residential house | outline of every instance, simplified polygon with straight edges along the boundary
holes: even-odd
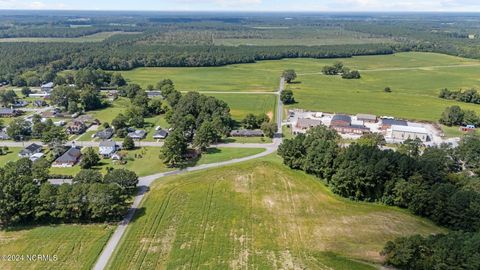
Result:
[[[96,138],[103,139],[101,140],[106,140],[110,139],[113,135],[114,134],[114,130],[111,128],[106,128],[106,129],[99,131],[96,132],[94,136]]]
[[[6,132],[4,131],[0,131],[0,140],[9,140],[10,138]]]
[[[18,108],[24,107],[28,106],[29,103],[27,101],[23,100],[17,100],[16,102],[12,104],[13,107]]]
[[[403,141],[409,139],[419,139],[424,142],[426,142],[430,140],[428,131],[424,128],[423,127],[401,126],[394,125],[392,126],[391,127],[391,137],[396,140],[401,140]]]
[[[99,145],[99,153],[105,158],[109,158],[116,152],[118,148],[116,143],[113,141],[101,141]]]
[[[233,130],[230,132],[230,136],[233,137],[262,137],[264,136],[263,131],[258,129],[254,130],[240,129],[242,130]]]
[[[408,125],[407,121],[403,120],[391,119],[382,119],[381,123],[381,127],[379,127],[383,130],[385,130],[389,129],[393,126],[408,126]]]
[[[41,86],[41,90],[46,93],[50,93],[52,90],[53,92],[54,84],[53,82],[49,82],[47,83],[46,83],[42,85]]]
[[[82,134],[86,131],[87,127],[85,123],[82,121],[74,120],[67,125],[67,129],[66,129],[68,134],[74,134],[78,135]]]
[[[159,91],[146,91],[148,97],[150,98],[157,97],[161,96],[161,92]]]
[[[22,158],[28,158],[35,154],[39,153],[42,151],[43,147],[40,145],[34,143],[32,144],[31,144],[19,152],[21,153],[17,154]]]
[[[47,105],[47,104],[44,100],[40,100],[41,99],[37,100],[34,100],[33,102],[33,106],[38,107],[43,107]]]
[[[82,155],[81,150],[74,146],[73,146],[67,150],[63,155],[56,159],[52,165],[52,167],[72,167],[80,160],[81,156]]]
[[[139,140],[144,139],[146,135],[146,131],[144,130],[136,130],[132,132],[129,132],[127,135],[127,136],[135,140]]]
[[[15,117],[21,114],[21,111],[10,108],[0,108],[0,117]]]
[[[34,154],[28,158],[32,161],[33,162],[34,162],[39,159],[43,157],[44,155],[44,153],[38,153]]]
[[[364,124],[367,123],[375,123],[379,120],[378,119],[376,115],[366,114],[358,114],[357,113],[356,118],[358,121],[362,121]]]
[[[156,130],[153,136],[154,139],[165,139],[168,135],[168,131],[161,129],[157,130]]]

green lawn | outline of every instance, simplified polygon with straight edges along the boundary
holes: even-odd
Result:
[[[101,121],[102,123],[107,122],[110,124],[113,119],[120,113],[125,113],[127,109],[130,104],[130,100],[126,98],[119,98],[113,102],[111,106],[104,109],[93,111],[89,111],[88,114],[90,114],[95,118]]]
[[[380,205],[349,201],[334,195],[316,178],[284,167],[277,157],[270,156],[265,158],[228,167],[161,179],[153,185],[110,263],[109,269],[167,269],[184,268],[237,269],[377,269],[371,265],[361,262],[379,263],[382,259],[379,252],[387,241],[400,236],[436,233],[445,231],[424,219],[416,217],[400,209]]]
[[[441,125],[441,127],[444,132],[445,136],[450,138],[455,137],[462,137],[466,135],[467,133],[464,132],[459,129],[459,127],[455,126],[450,127],[443,125]],[[476,132],[475,130],[475,134],[478,134],[477,130]]]
[[[0,255],[10,255],[15,254],[24,256],[24,261],[18,262],[8,262],[4,260],[0,260],[0,269],[91,269],[97,258],[114,230],[114,226],[102,225],[62,225],[42,226],[30,228],[22,228],[14,230],[0,230]],[[58,261],[36,262],[28,262],[26,256],[29,255],[44,255],[57,256]]]
[[[8,38],[0,38],[0,42],[62,42],[73,43],[96,42],[101,42],[108,38],[118,34],[139,34],[136,32],[126,32],[115,31],[111,32],[102,32],[94,34],[81,37],[69,38],[60,38],[38,37],[30,37]]]
[[[254,94],[250,95],[246,94],[208,94],[224,101],[228,103],[230,107],[231,111],[232,118],[236,120],[242,120],[247,114],[252,113],[256,115],[263,113],[267,114],[272,120],[275,116],[277,97],[276,95],[264,95]]]
[[[223,143],[245,143],[243,144],[252,143],[272,143],[273,140],[271,138],[265,137],[230,137],[223,139]]]
[[[478,76],[480,69],[480,61],[432,53],[399,53],[394,55],[364,56],[341,59],[289,59],[270,61],[262,61],[251,64],[240,64],[221,67],[191,68],[143,68],[121,73],[129,80],[143,85],[152,84],[163,78],[171,78],[180,90],[219,91],[272,91],[277,88],[280,74],[286,69],[295,69],[298,74],[297,84],[287,86],[293,90],[297,103],[288,107],[330,112],[359,113],[372,113],[380,115],[390,115],[403,118],[436,121],[446,106],[459,105],[465,109],[472,109],[480,113],[480,106],[452,101],[442,100],[437,97],[440,89],[446,87],[452,89],[480,87]],[[342,61],[347,67],[361,70],[362,78],[358,80],[345,80],[335,76],[325,76],[320,73],[323,66],[330,65],[336,61]],[[240,110],[242,101],[234,96],[229,103],[234,111],[238,105]],[[388,86],[392,89],[393,93],[384,93],[383,89]]]
[[[103,174],[106,173],[108,167],[116,168],[124,168],[135,172],[140,176],[145,176],[157,173],[175,170],[175,168],[168,168],[159,157],[160,153],[160,147],[143,147],[130,151],[126,151],[127,155],[126,164],[120,164],[117,162],[114,163],[111,159],[102,159],[99,165],[95,169],[101,170]],[[219,162],[254,155],[264,151],[264,149],[252,148],[212,148],[207,153],[203,154],[199,160],[191,165],[196,165]],[[60,175],[76,175],[81,169],[79,165],[69,168],[51,168],[49,173]]]
[[[8,153],[5,155],[0,155],[0,167],[2,167],[7,163],[11,161],[15,161],[19,159],[18,153],[24,148],[16,148],[10,147]],[[27,142],[24,146],[28,146]]]

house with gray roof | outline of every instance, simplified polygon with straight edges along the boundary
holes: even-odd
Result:
[[[140,140],[145,138],[146,136],[146,131],[144,130],[136,130],[132,132],[129,132],[127,135],[127,136],[135,140]]]
[[[243,129],[239,130],[233,130],[230,132],[230,136],[233,137],[263,137],[264,135],[263,131],[258,129],[254,130]]]
[[[106,128],[106,129],[99,131],[98,130],[95,134],[95,137],[103,140],[107,140],[111,138],[113,136],[114,132],[115,131],[111,128]]]
[[[21,153],[17,154],[22,158],[28,158],[35,154],[39,153],[42,151],[43,147],[40,145],[33,143],[31,144],[19,152]]]
[[[0,131],[0,140],[9,140],[10,138],[6,132],[4,131]]]
[[[99,153],[105,158],[109,158],[117,151],[118,147],[115,141],[101,141],[99,145]]]
[[[54,84],[53,82],[49,82],[47,83],[46,83],[42,85],[41,86],[41,90],[47,93],[50,93],[52,90],[53,92]]]
[[[56,159],[52,165],[52,167],[73,167],[80,160],[81,156],[82,155],[81,150],[74,146],[73,146],[67,150],[64,154]]]
[[[14,117],[20,115],[20,111],[10,108],[0,108],[0,117]]]
[[[157,130],[156,130],[153,136],[154,139],[165,139],[168,135],[168,131],[161,129]]]

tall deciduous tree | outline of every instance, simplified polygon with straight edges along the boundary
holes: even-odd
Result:
[[[170,166],[176,166],[182,163],[184,160],[185,155],[187,151],[187,142],[184,136],[180,130],[174,130],[166,139],[164,145],[162,146],[161,153],[160,157],[163,159],[164,163]]]
[[[86,149],[83,155],[81,160],[80,165],[83,169],[89,169],[97,165],[100,160],[100,158],[97,152],[91,147],[90,147]]]
[[[288,84],[289,83],[290,83],[297,78],[297,74],[296,74],[295,70],[289,69],[291,70],[285,70],[282,75],[282,76]]]

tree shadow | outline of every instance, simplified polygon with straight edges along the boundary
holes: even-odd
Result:
[[[131,219],[130,223],[134,223],[140,218],[146,215],[146,209],[145,207],[141,207],[139,208],[135,208],[135,212],[132,219]]]
[[[289,83],[287,84],[302,84],[302,81],[293,81]]]

